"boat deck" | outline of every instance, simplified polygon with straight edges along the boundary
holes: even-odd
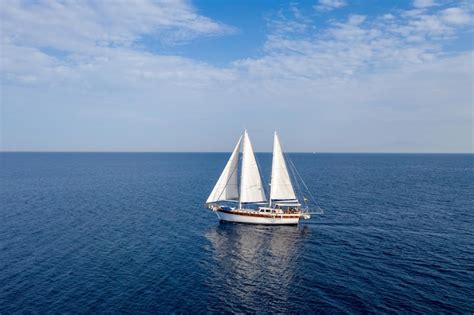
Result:
[[[256,210],[246,209],[225,209],[220,207],[215,210],[217,211],[232,214],[256,217],[273,218],[298,218],[301,216],[301,212],[299,211],[291,213],[280,210],[282,212],[277,212],[278,209],[271,209],[275,211],[273,212],[266,212]],[[263,208],[265,209],[260,209],[263,210],[267,210],[267,208]]]

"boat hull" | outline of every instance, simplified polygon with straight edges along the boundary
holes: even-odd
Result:
[[[290,215],[282,215],[278,214],[272,215],[265,215],[257,213],[245,212],[246,211],[239,212],[218,210],[215,212],[221,221],[241,223],[252,224],[275,225],[297,225],[300,218],[300,214]]]

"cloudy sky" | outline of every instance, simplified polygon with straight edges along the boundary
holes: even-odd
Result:
[[[279,130],[286,151],[349,152],[471,152],[473,144],[473,6],[470,1],[436,0],[392,1],[388,0],[238,1],[187,1],[169,0],[89,1],[9,0],[0,2],[1,38],[1,142],[3,150],[16,151],[230,151],[244,128],[248,129],[256,151],[270,151],[273,130]]]

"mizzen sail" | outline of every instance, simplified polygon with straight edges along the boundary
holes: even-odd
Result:
[[[289,175],[278,136],[277,132],[275,132],[274,137],[273,155],[272,164],[272,170],[270,192],[270,200],[296,200],[296,196]]]

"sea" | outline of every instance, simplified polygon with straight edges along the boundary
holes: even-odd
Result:
[[[363,154],[293,153],[288,154],[324,213],[296,226],[267,226],[220,223],[215,214],[202,207],[230,153],[0,153],[0,313],[74,314],[117,313],[147,314],[152,313],[221,313],[426,314],[441,313],[474,314],[474,154]],[[257,156],[265,181],[269,178],[271,154],[260,152]]]

